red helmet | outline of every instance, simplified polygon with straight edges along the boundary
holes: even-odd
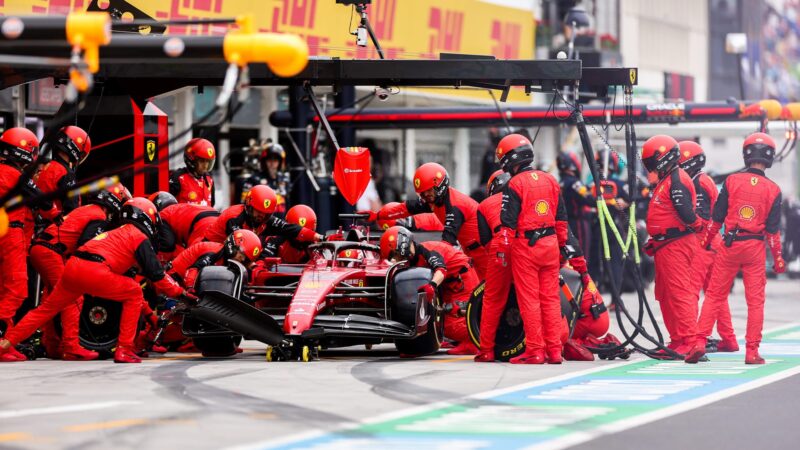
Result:
[[[165,191],[157,191],[149,196],[148,198],[156,207],[159,212],[163,210],[167,207],[178,203],[176,198],[170,193]]]
[[[301,226],[313,231],[316,231],[317,221],[317,217],[313,209],[306,205],[298,204],[289,209],[286,214],[285,218],[287,222]]]
[[[449,178],[446,169],[438,163],[425,163],[417,168],[414,175],[414,185],[416,193],[420,194],[433,188],[436,200],[443,198],[449,186]]]
[[[114,216],[119,214],[124,203],[131,199],[132,195],[126,187],[120,183],[117,183],[101,191],[93,198],[89,199],[89,203],[97,204],[109,210]]]
[[[559,171],[562,172],[570,170],[574,170],[576,173],[580,173],[582,169],[580,158],[573,152],[567,153],[559,153],[556,160],[556,164]]]
[[[56,150],[60,150],[66,154],[70,161],[77,163],[82,162],[88,155],[91,150],[91,141],[86,131],[79,127],[75,126],[65,126],[58,131],[55,136],[55,141],[53,144]]]
[[[679,147],[677,141],[671,137],[666,135],[657,135],[650,138],[644,143],[641,157],[645,168],[650,172],[656,172],[661,175],[667,172],[677,164],[680,156]]]
[[[158,227],[160,223],[160,217],[154,204],[149,200],[143,197],[135,197],[125,202],[122,207],[121,214],[122,223],[128,223],[132,224],[138,228],[148,236],[152,241],[158,236]]]
[[[771,167],[773,162],[776,148],[775,142],[768,134],[757,132],[748,136],[743,143],[743,155],[745,164],[756,163],[764,163],[767,168]]]
[[[277,204],[277,196],[273,189],[266,185],[257,185],[252,188],[247,195],[244,202],[245,207],[249,211],[255,210],[265,214],[270,215],[276,210]]]
[[[26,128],[20,127],[15,127],[7,130],[0,136],[0,157],[23,167],[34,162],[38,158],[39,145],[39,141],[35,134]]]
[[[532,163],[534,159],[533,146],[528,138],[520,134],[510,134],[501,139],[496,148],[495,155],[503,171],[511,172],[516,167],[522,165],[528,165]]]
[[[705,166],[706,158],[703,148],[696,141],[682,141],[678,143],[680,153],[679,166],[691,176],[693,176],[699,172]]]
[[[210,162],[208,171],[210,172],[213,168],[216,156],[216,152],[213,144],[208,140],[201,138],[193,138],[186,144],[184,152],[184,161],[186,166],[193,172],[198,175],[204,175],[202,174],[197,174],[197,160],[206,160]]]
[[[339,267],[352,267],[362,262],[364,257],[363,251],[358,249],[343,249],[338,252],[336,260]]]
[[[608,165],[609,163],[608,172],[609,174],[616,173],[619,169],[619,157],[617,153],[606,148],[598,150],[595,154],[595,159],[600,166],[605,163],[606,157],[606,153],[608,153]]]
[[[510,174],[501,170],[496,170],[489,178],[487,184],[487,195],[490,196],[500,192],[500,191],[508,182],[511,178]]]
[[[396,257],[401,260],[405,260],[411,257],[411,244],[413,240],[413,233],[401,226],[394,226],[386,230],[380,240],[380,245],[381,257],[388,260]]]
[[[242,252],[249,261],[254,261],[258,258],[262,251],[262,245],[261,240],[253,231],[240,229],[235,231],[225,239],[223,248],[225,257],[230,260],[235,256],[237,252]]]
[[[392,227],[396,225],[397,221],[394,219],[379,219],[377,221],[378,227],[385,231]],[[389,202],[383,206],[389,210],[393,210],[400,205],[398,202]]]

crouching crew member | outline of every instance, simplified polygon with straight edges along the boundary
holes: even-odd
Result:
[[[701,222],[695,212],[696,194],[692,180],[684,170],[678,167],[680,153],[677,141],[667,135],[655,135],[643,144],[642,161],[646,171],[657,174],[658,180],[648,207],[647,222],[647,232],[651,236],[644,248],[645,252],[654,257],[655,267],[655,298],[659,303],[666,328],[670,336],[668,347],[681,355],[685,355],[693,350],[696,340],[696,325],[698,310],[698,292],[693,289],[694,283],[691,270],[693,259],[700,249],[693,231],[701,226]],[[670,357],[662,351],[664,358]]]
[[[476,214],[478,203],[467,195],[449,186],[450,182],[446,169],[437,163],[425,163],[418,168],[414,175],[414,186],[419,198],[390,206],[385,206],[377,213],[369,211],[358,211],[370,215],[370,221],[404,218],[413,215],[433,212],[443,225],[442,240],[454,246],[460,244],[463,251],[473,259],[478,276],[483,279],[485,274],[487,259],[486,251],[480,244]]]
[[[237,230],[227,237],[223,243],[204,241],[198,242],[188,248],[172,261],[168,274],[187,290],[193,293],[195,286],[195,282],[199,273],[204,267],[214,265],[224,265],[227,260],[232,259],[249,266],[261,256],[262,251],[261,240],[256,234],[249,230]]]
[[[764,262],[766,258],[766,247],[770,248],[774,262],[773,269],[775,273],[783,273],[787,269],[782,254],[779,226],[781,213],[781,192],[779,187],[765,176],[765,169],[772,167],[775,151],[775,141],[765,133],[753,133],[745,140],[743,146],[743,156],[747,169],[729,176],[724,183],[714,208],[711,221],[699,245],[707,249],[724,224],[725,232],[715,260],[711,279],[704,301],[697,328],[698,342],[695,351],[686,357],[686,362],[695,364],[704,353],[706,337],[710,335],[714,322],[727,298],[736,273],[742,270],[748,311],[747,318],[745,364],[764,364],[764,360],[758,353],[763,327],[766,277]],[[728,336],[735,341],[736,336]]]
[[[122,226],[99,235],[76,250],[67,262],[63,276],[49,296],[45,298],[40,306],[30,312],[0,343],[0,361],[25,360],[13,347],[29,336],[43,324],[68,307],[75,307],[76,299],[85,294],[96,296],[123,303],[120,324],[120,332],[114,361],[120,363],[136,363],[141,362],[133,347],[138,322],[144,300],[141,287],[133,278],[123,275],[132,268],[140,269],[141,273],[152,282],[157,291],[171,297],[185,296],[190,297],[172,278],[167,275],[156,257],[153,242],[156,238],[159,216],[153,203],[144,198],[134,198],[124,203],[121,213]]]
[[[79,207],[66,215],[61,225],[52,224],[36,236],[30,248],[30,262],[42,278],[45,296],[49,295],[63,275],[66,260],[73,254],[75,250],[102,232],[107,231],[116,224],[123,204],[132,197],[129,192],[123,185],[118,183],[102,191],[89,201],[88,205]],[[97,354],[79,346],[79,319],[84,298],[80,297],[76,300],[75,307],[68,306],[61,313],[62,332],[60,344],[52,326],[48,323],[44,328],[44,342],[48,357],[52,359],[79,360],[97,359]]]
[[[274,215],[277,203],[277,197],[274,191],[266,185],[258,185],[251,189],[243,205],[235,205],[226,209],[205,232],[204,239],[213,242],[223,242],[226,237],[238,229],[248,229],[263,237],[278,235],[294,239],[301,242],[313,242],[322,240],[322,236],[313,231],[301,226],[289,223]]]
[[[497,252],[511,255],[511,269],[526,336],[526,349],[523,354],[511,359],[511,363],[540,364],[546,362],[559,365],[562,361],[562,320],[559,289],[560,248],[566,245],[568,237],[568,227],[565,207],[558,182],[549,174],[532,168],[534,157],[532,144],[526,137],[516,134],[503,137],[495,151],[502,168],[513,176],[504,189],[501,210],[501,227]]]
[[[184,203],[178,203],[174,196],[168,192],[160,191],[153,194],[148,198],[157,206],[163,224],[170,229],[177,245],[187,248],[193,244],[202,240],[206,229],[212,225],[221,214],[214,207]]]
[[[307,262],[310,256],[308,246],[315,241],[301,241],[283,236],[270,236],[267,240],[264,246],[264,257],[271,258],[280,258],[282,263],[295,264],[301,264]],[[311,232],[316,233],[317,217],[314,211],[306,205],[299,204],[294,206],[287,211],[285,221],[289,224],[305,228]]]
[[[459,303],[468,301],[475,288],[479,285],[479,281],[468,256],[448,243],[444,242],[430,242],[418,243],[414,241],[413,233],[400,226],[395,226],[388,229],[381,238],[380,243],[381,257],[388,260],[405,261],[412,267],[428,267],[434,272],[431,281],[419,288],[419,292],[424,293],[429,301],[433,300],[437,291],[441,294],[443,304],[450,305],[450,310],[445,316],[444,329],[445,337],[459,343],[446,353],[453,355],[462,355],[477,354],[477,349],[470,340],[465,317],[458,315]]]

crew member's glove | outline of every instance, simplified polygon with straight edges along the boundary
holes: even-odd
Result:
[[[574,257],[569,259],[569,263],[572,268],[580,274],[583,275],[587,274],[587,266],[585,258],[583,256]]]
[[[196,295],[185,290],[179,296],[181,300],[188,302],[193,303],[197,302],[198,298]]]
[[[435,297],[438,286],[432,282],[428,282],[417,289],[417,293],[424,293],[428,302],[432,301]]]
[[[774,257],[774,261],[773,268],[774,273],[779,274],[784,273],[786,270],[786,265],[784,260],[782,256]]]
[[[344,236],[343,232],[339,231],[326,236],[325,240],[328,242],[338,241],[342,241],[344,240]]]
[[[369,215],[369,217],[365,220],[369,222],[374,222],[378,220],[378,213],[373,211],[367,210],[361,210],[356,213],[359,214]]]
[[[643,250],[647,255],[652,257],[654,256],[656,251],[654,242],[652,239],[648,239],[645,244],[643,248]]]

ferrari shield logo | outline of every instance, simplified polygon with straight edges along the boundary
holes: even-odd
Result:
[[[758,182],[758,178],[756,177],[751,177],[751,179],[750,181],[752,186],[756,186]]]
[[[532,174],[531,172],[531,175],[533,179],[538,181],[539,178],[537,173],[533,172]]]
[[[146,158],[146,162],[151,164],[154,160],[156,155],[157,145],[155,140],[149,139],[145,142]]]
[[[636,83],[637,74],[637,70],[635,69],[630,69],[629,72],[629,77],[631,85]]]
[[[264,208],[266,209],[270,208],[271,202],[271,200],[267,199],[265,200],[264,201]]]
[[[305,217],[300,217],[302,218],[299,218],[298,222],[300,226],[305,226],[307,222],[307,221]]]
[[[253,250],[253,257],[257,257],[260,252],[260,251],[259,247],[255,247]]]
[[[415,178],[414,180],[414,184],[416,188],[419,188],[420,184],[420,180],[419,178]]]

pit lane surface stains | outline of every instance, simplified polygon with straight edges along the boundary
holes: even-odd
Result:
[[[768,364],[760,366],[743,365],[743,353],[709,355],[711,361],[690,367],[680,361],[674,362],[639,360],[594,369],[470,397],[461,401],[448,401],[391,414],[334,432],[319,433],[273,443],[263,442],[245,448],[306,449],[427,448],[491,448],[516,449],[541,447],[562,448],[589,441],[607,433],[617,432],[703,406],[784,379],[800,372],[800,339],[796,339],[800,325],[765,335],[762,353]]]

